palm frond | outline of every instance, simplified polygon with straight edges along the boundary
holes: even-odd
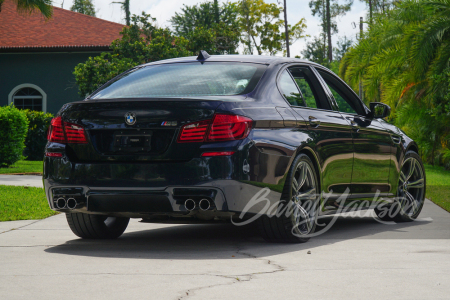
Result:
[[[17,10],[19,13],[26,14],[32,14],[33,12],[40,11],[45,18],[48,19],[53,15],[53,11],[52,2],[51,0],[14,0],[17,5]]]

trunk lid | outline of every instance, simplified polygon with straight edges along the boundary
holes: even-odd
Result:
[[[64,121],[77,124],[83,126],[88,140],[88,144],[67,144],[66,149],[67,154],[71,160],[90,162],[113,161],[184,161],[189,160],[196,155],[202,143],[177,143],[177,139],[181,125],[197,121],[212,119],[216,109],[224,101],[201,99],[169,99],[145,100],[141,99],[115,100],[92,100],[70,103],[61,110],[60,114]],[[128,125],[125,121],[128,116]]]

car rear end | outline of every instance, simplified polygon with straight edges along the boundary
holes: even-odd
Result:
[[[192,210],[214,212],[215,216],[229,216],[228,212],[234,211],[233,204],[224,193],[224,186],[229,187],[246,177],[245,165],[251,143],[253,120],[246,115],[238,115],[225,104],[247,101],[245,95],[253,89],[264,71],[265,66],[253,64],[244,65],[240,70],[238,66],[209,65],[206,69],[196,61],[194,66],[175,64],[169,69],[159,66],[141,68],[114,80],[95,93],[90,99],[65,105],[52,121],[49,131],[44,163],[44,185],[50,207],[54,210],[65,212],[79,212],[130,217],[146,217],[159,214],[174,215],[187,215]],[[170,78],[180,77],[174,87]],[[219,78],[215,70],[220,69],[224,78]],[[232,69],[238,70],[237,74],[229,74]]]

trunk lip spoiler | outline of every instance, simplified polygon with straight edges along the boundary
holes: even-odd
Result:
[[[165,102],[188,101],[199,101],[197,102],[205,101],[209,101],[213,102],[217,101],[230,102],[245,102],[253,100],[247,93],[243,95],[223,96],[206,96],[201,98],[197,97],[184,97],[180,98],[176,97],[168,97],[154,98],[150,97],[146,98],[119,98],[97,99],[91,99],[87,98],[83,100],[79,101],[72,102],[69,104],[93,103],[112,102],[148,102],[146,101],[155,102]]]

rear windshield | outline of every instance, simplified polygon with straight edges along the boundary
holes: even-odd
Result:
[[[203,62],[195,62],[191,63],[181,63],[156,65],[139,68],[123,75],[105,85],[90,98],[95,99],[132,98],[163,97],[185,97],[208,96],[219,96],[245,94],[251,92],[256,85],[266,68],[264,65],[245,63]]]

